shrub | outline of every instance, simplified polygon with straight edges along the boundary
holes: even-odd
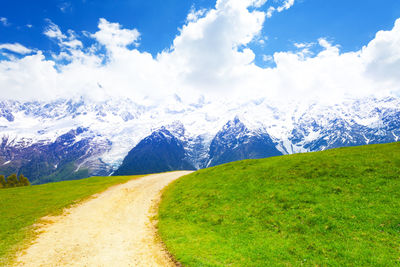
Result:
[[[5,176],[4,175],[0,175],[0,188],[5,188],[7,184],[6,183]]]
[[[7,178],[7,187],[14,187],[19,186],[19,182],[17,178],[17,175],[16,174],[12,174],[8,177]]]
[[[11,174],[6,180],[4,175],[0,175],[0,188],[8,188],[26,186],[30,186],[31,184],[29,180],[22,174],[20,174],[19,179],[16,174]]]
[[[30,182],[22,173],[19,177],[19,182],[20,186],[29,186],[30,184]]]

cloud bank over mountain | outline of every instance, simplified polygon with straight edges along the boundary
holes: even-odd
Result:
[[[317,99],[328,102],[340,101],[344,97],[360,97],[370,95],[400,95],[400,18],[396,21],[392,30],[378,32],[372,40],[358,51],[341,52],[339,45],[322,38],[312,44],[296,44],[291,51],[278,52],[273,55],[274,67],[261,68],[254,63],[255,54],[249,45],[260,38],[267,19],[272,16],[276,16],[295,5],[294,1],[282,1],[278,7],[260,9],[269,3],[264,0],[218,0],[214,8],[207,10],[192,10],[171,46],[154,57],[149,53],[140,50],[140,31],[136,29],[127,29],[117,22],[110,22],[103,18],[99,18],[98,31],[93,33],[86,32],[80,33],[60,28],[50,20],[43,33],[60,47],[60,52],[55,53],[50,57],[45,57],[44,52],[36,49],[27,48],[22,44],[0,44],[0,52],[5,59],[0,61],[0,88],[3,88],[0,98],[5,99],[32,100],[38,99],[47,100],[63,97],[84,96],[100,100],[113,96],[126,97],[139,101],[157,103],[163,100],[167,95],[178,94],[183,100],[194,101],[202,95],[209,97],[227,97],[244,100],[263,97],[274,100],[300,99]],[[85,38],[91,40],[91,46],[85,46],[82,41]],[[313,53],[311,47],[317,48],[321,52]]]

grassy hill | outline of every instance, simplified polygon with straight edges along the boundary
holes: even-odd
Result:
[[[182,263],[187,266],[340,266],[392,266],[400,264],[400,143],[335,149],[327,151],[236,162],[198,171],[182,178],[170,185],[164,193],[159,214],[159,230],[162,238],[170,252]]]
[[[122,183],[135,178],[135,176],[116,176],[114,177],[93,177],[81,180],[60,182],[34,186],[5,189],[0,189],[0,266],[4,265],[11,260],[16,250],[26,241],[34,236],[34,229],[33,225],[42,217],[48,215],[58,215],[64,208],[76,203],[96,193],[103,191],[113,185]]]

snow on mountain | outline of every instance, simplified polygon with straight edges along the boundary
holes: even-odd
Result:
[[[380,98],[348,99],[338,104],[329,104],[297,102],[275,103],[265,98],[248,101],[243,103],[220,100],[209,101],[203,97],[192,103],[184,103],[177,95],[173,95],[159,105],[141,104],[129,99],[111,99],[101,102],[82,98],[76,99],[61,99],[50,102],[37,102],[0,101],[0,141],[2,140],[2,150],[0,155],[0,171],[4,170],[1,166],[7,162],[13,162],[20,158],[28,159],[24,153],[33,153],[38,145],[49,147],[54,143],[66,150],[72,147],[81,151],[72,159],[75,172],[85,169],[89,170],[89,174],[109,174],[120,166],[126,155],[142,140],[163,127],[178,139],[185,151],[185,159],[196,168],[201,168],[212,162],[213,152],[212,143],[222,149],[222,141],[233,142],[255,140],[261,141],[260,136],[267,138],[265,142],[274,144],[276,150],[283,154],[322,150],[334,147],[398,141],[400,137],[400,99],[393,97]],[[64,144],[58,141],[60,137],[75,130],[73,138]],[[49,161],[55,165],[65,161],[62,155],[57,155]],[[235,126],[228,123],[236,125],[233,132],[237,135],[226,139],[228,130]],[[254,155],[252,151],[241,152],[242,157]],[[22,162],[16,169],[8,168],[7,172],[20,170]],[[232,144],[227,144],[226,149],[233,149]],[[85,146],[76,145],[85,142]],[[80,132],[76,129],[87,129]]]
[[[162,127],[149,136],[145,138],[128,153],[120,167],[116,171],[114,175],[146,174],[150,172],[154,173],[175,170],[191,170],[195,169],[190,163],[186,156],[185,149],[182,141],[180,140],[164,127]]]
[[[233,121],[228,121],[212,140],[209,151],[209,161],[205,167],[217,165],[243,159],[254,159],[282,155],[282,153],[277,150],[276,145],[266,131],[251,131],[242,123],[238,117],[235,117]]]

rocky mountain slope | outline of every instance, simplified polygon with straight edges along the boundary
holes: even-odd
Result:
[[[149,169],[154,173],[175,170],[192,170],[196,169],[189,163],[185,154],[185,150],[181,141],[171,134],[168,130],[163,127],[141,141],[127,155],[119,168],[114,173],[114,175],[147,174]]]
[[[259,131],[251,131],[240,121],[237,116],[233,121],[229,121],[217,134],[213,139],[210,145],[209,152],[209,161],[206,167],[210,166],[214,166],[242,159],[255,159],[281,155],[283,154],[277,150],[276,145],[272,140],[267,132]]]

